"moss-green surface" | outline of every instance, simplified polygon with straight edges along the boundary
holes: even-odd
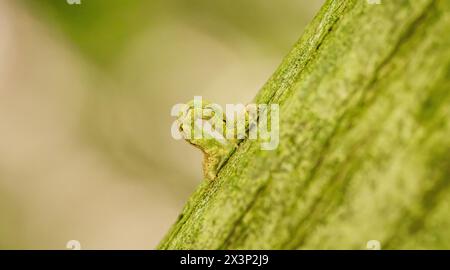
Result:
[[[244,141],[213,181],[205,181],[191,198],[176,223],[160,245],[160,249],[364,249],[368,240],[379,240],[383,249],[450,249],[450,1],[436,0],[400,0],[382,1],[382,5],[369,5],[365,0],[341,1],[329,0],[324,6],[276,72],[256,97],[257,103],[279,103],[281,107],[280,118],[280,145],[275,151],[262,151],[258,141]]]

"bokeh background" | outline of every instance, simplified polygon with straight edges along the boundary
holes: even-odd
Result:
[[[173,121],[169,111],[174,104],[187,101],[198,95],[220,104],[250,102],[293,45],[322,4],[322,0],[98,0],[82,0],[80,5],[69,5],[66,0],[0,0],[0,249],[65,249],[69,240],[79,240],[83,249],[153,249],[175,220],[187,199],[202,179],[200,152],[183,141],[175,141],[169,132]]]

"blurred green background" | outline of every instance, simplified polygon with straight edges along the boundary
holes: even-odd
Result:
[[[220,104],[249,102],[279,64],[322,4],[323,0],[245,0],[241,1],[219,0],[168,0],[164,1],[124,0],[82,0],[80,5],[70,5],[64,0],[0,0],[0,249],[65,249],[69,240],[79,240],[83,249],[153,249],[172,224],[189,196],[201,180],[201,153],[183,141],[175,141],[169,132],[173,121],[169,111],[174,104],[187,101],[198,95]]]

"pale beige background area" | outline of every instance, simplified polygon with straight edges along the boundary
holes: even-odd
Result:
[[[80,241],[83,249],[153,249],[176,218],[186,200],[201,180],[201,153],[183,141],[175,141],[169,133],[173,118],[169,115],[172,105],[190,100],[196,94],[221,104],[249,102],[272,73],[323,1],[293,1],[284,7],[298,10],[298,15],[294,12],[269,16],[266,20],[282,20],[284,16],[301,16],[300,23],[288,29],[280,29],[286,37],[282,45],[271,49],[263,43],[231,28],[226,38],[214,30],[214,22],[207,31],[197,24],[175,19],[161,19],[156,26],[129,37],[125,50],[118,55],[112,68],[106,69],[92,63],[63,32],[57,25],[51,24],[29,7],[12,0],[0,0],[0,249],[65,249],[66,242],[73,239]],[[261,5],[275,5],[277,1],[261,1]]]

